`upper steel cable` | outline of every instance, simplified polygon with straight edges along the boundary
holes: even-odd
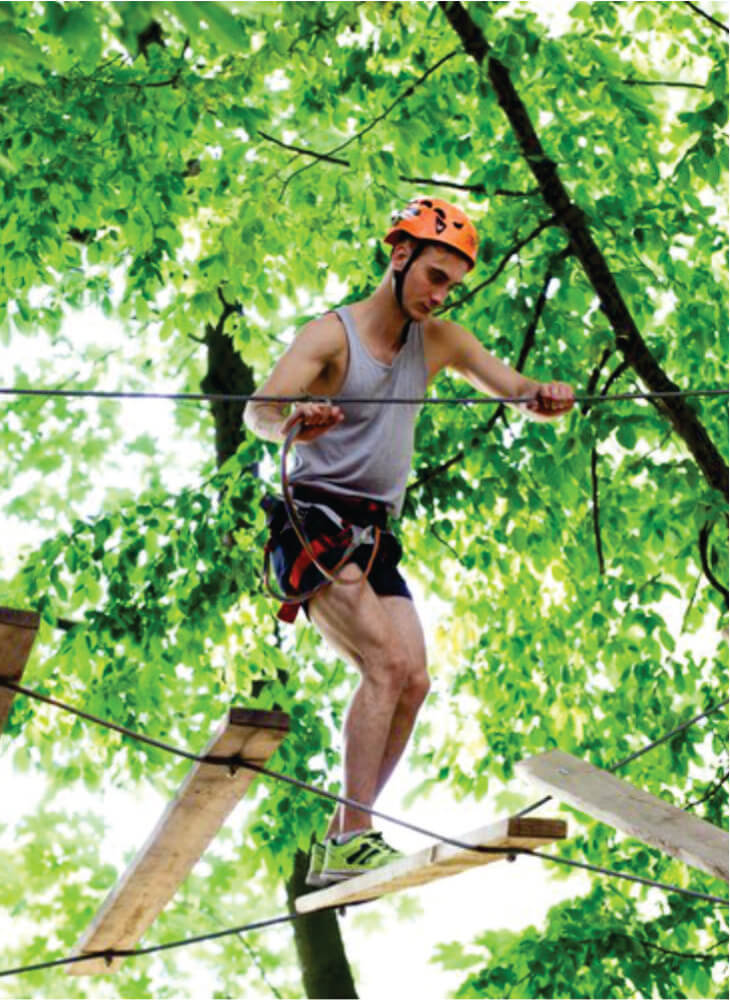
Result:
[[[334,405],[355,404],[408,405],[470,405],[493,404],[518,405],[533,402],[533,397],[516,396],[512,397],[478,396],[452,397],[397,397],[386,399],[375,397],[334,397],[303,395],[288,396],[257,394],[158,392],[136,391],[69,389],[39,389],[8,387],[0,387],[0,396],[82,398],[122,400],[164,400],[188,402],[249,402],[290,404],[305,403],[329,403]],[[730,390],[717,388],[658,391],[638,391],[607,395],[574,395],[574,402],[580,404],[590,404],[642,399],[653,400],[694,397],[715,397],[730,395]]]

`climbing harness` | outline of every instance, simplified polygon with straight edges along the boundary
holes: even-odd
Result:
[[[264,585],[268,593],[286,605],[299,605],[307,601],[329,583],[339,582],[347,584],[361,583],[360,578],[354,580],[341,578],[344,569],[353,554],[361,545],[372,545],[372,551],[364,571],[364,580],[369,577],[380,547],[382,534],[380,527],[376,525],[363,526],[347,522],[326,504],[318,501],[306,502],[294,498],[287,470],[288,455],[304,420],[300,417],[288,431],[281,451],[280,470],[282,489],[282,501],[288,522],[303,550],[291,570],[290,579],[292,586],[296,587],[305,570],[312,566],[323,576],[322,581],[308,591],[286,594],[275,588],[271,582],[271,556],[273,548],[271,541],[267,542],[264,553]],[[337,534],[310,540],[304,524],[308,512],[313,509],[318,510],[337,528]],[[330,569],[320,561],[326,553],[341,548],[344,544],[345,552]],[[270,515],[277,501],[267,498],[262,504]]]

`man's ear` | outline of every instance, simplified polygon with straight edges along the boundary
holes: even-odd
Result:
[[[415,241],[409,238],[405,238],[395,245],[391,254],[391,265],[395,271],[401,271],[410,258],[415,246]]]

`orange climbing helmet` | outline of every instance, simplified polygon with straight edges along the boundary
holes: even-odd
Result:
[[[416,197],[402,209],[393,214],[391,227],[385,237],[385,242],[395,246],[404,235],[428,242],[442,244],[459,253],[467,260],[471,268],[475,265],[478,246],[478,236],[475,228],[463,211],[452,204],[441,199],[428,197]]]

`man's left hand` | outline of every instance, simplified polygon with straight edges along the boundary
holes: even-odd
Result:
[[[526,404],[528,409],[536,414],[545,418],[558,417],[570,411],[575,404],[573,389],[565,383],[555,382],[540,385],[537,389],[533,400]]]

